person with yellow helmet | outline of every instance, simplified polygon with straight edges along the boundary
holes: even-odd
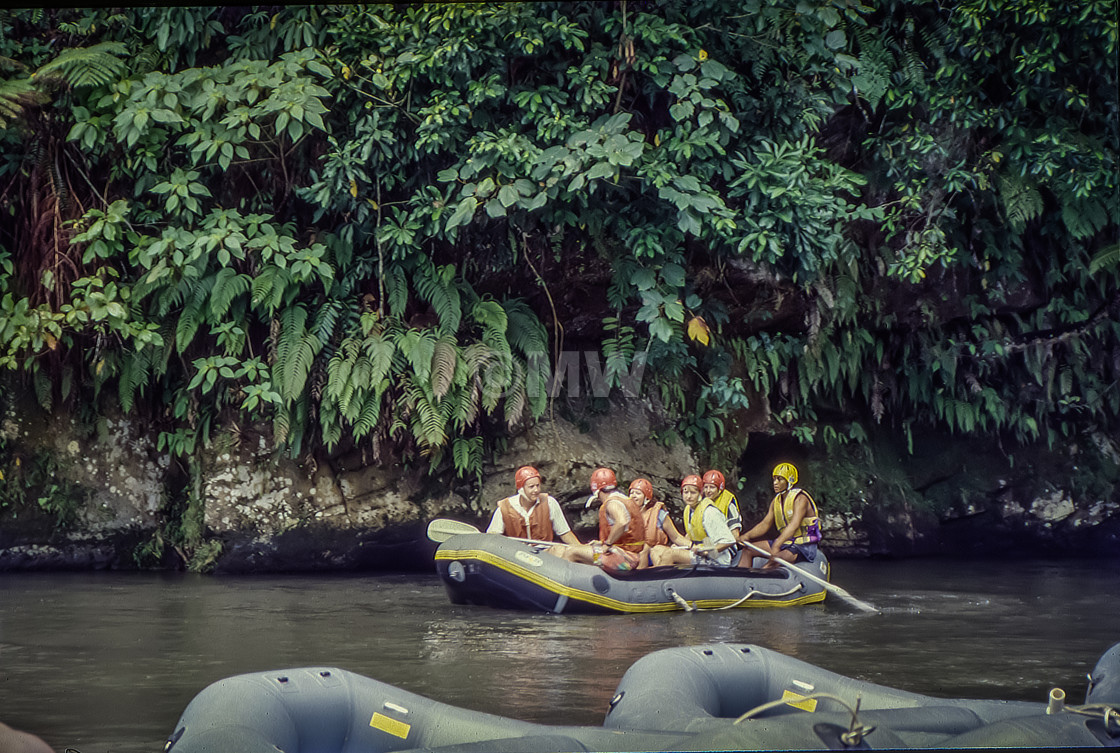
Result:
[[[779,559],[792,563],[800,561],[815,561],[817,554],[817,546],[821,538],[819,512],[815,502],[809,493],[797,487],[798,475],[797,468],[788,462],[777,464],[772,473],[772,484],[775,496],[764,519],[740,537],[740,541],[750,543],[770,552],[770,559],[764,567],[771,568],[781,566],[774,560]],[[745,556],[739,566],[750,567],[754,558]],[[777,530],[777,537],[767,540],[763,538],[773,530]]]
[[[609,572],[618,572],[638,569],[645,546],[645,523],[639,506],[628,496],[619,492],[617,478],[613,470],[606,468],[598,468],[591,474],[590,483],[592,495],[587,504],[599,501],[599,537],[590,544],[566,547],[558,554],[569,561],[587,564],[594,564]]]
[[[533,466],[523,466],[515,472],[516,495],[498,501],[486,532],[500,534],[516,538],[525,538],[551,542],[558,538],[569,545],[581,545],[580,540],[572,531],[556,499],[541,491],[541,473]],[[559,545],[549,552],[560,555],[564,547]]]
[[[705,563],[727,568],[733,565],[731,549],[736,541],[727,524],[726,518],[710,499],[702,496],[703,481],[699,475],[688,475],[681,482],[681,495],[685,505],[684,522],[687,538],[682,537],[672,542],[684,548],[674,548],[666,546],[653,547],[652,557],[655,566],[679,564],[685,565]]]

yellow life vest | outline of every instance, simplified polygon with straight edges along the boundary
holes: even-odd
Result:
[[[779,532],[785,528],[793,514],[794,501],[799,493],[804,495],[808,499],[810,508],[802,519],[800,525],[791,541],[797,544],[806,544],[819,542],[822,538],[820,530],[819,513],[816,503],[808,492],[797,488],[792,488],[781,494],[776,495],[772,502],[775,524]]]
[[[737,501],[734,495],[724,488],[712,501],[715,507],[726,517],[731,503]]]
[[[708,537],[703,524],[703,513],[706,508],[715,506],[712,500],[707,498],[703,498],[695,507],[686,506],[684,512],[684,520],[686,532],[690,539],[695,542],[702,542]]]

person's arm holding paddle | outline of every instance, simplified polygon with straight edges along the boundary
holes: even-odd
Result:
[[[768,555],[770,551],[769,542],[764,538],[774,526],[774,513],[772,505],[762,520],[749,530],[739,536],[738,541],[754,551],[745,552],[739,563],[740,567],[752,567],[754,557],[759,553],[759,549],[765,550]]]

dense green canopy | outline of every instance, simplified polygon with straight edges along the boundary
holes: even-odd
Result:
[[[94,396],[146,416],[161,429],[160,448],[186,456],[221,422],[271,421],[276,439],[294,454],[358,448],[372,457],[449,463],[461,474],[477,473],[490,440],[545,413],[550,399],[548,378],[575,352],[597,351],[604,360],[577,361],[593,395],[635,386],[679,418],[679,433],[701,451],[720,441],[733,411],[758,410],[802,441],[863,441],[874,422],[906,435],[915,424],[1021,441],[1056,441],[1090,427],[1115,427],[1120,409],[1117,27],[1114,1],[888,0],[869,8],[855,0],[609,2],[0,10],[0,363],[27,375],[45,406]]]

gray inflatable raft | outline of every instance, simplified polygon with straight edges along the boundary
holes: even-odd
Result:
[[[657,651],[636,662],[622,678],[601,727],[539,725],[453,707],[338,668],[313,667],[240,675],[213,683],[190,702],[164,748],[169,753],[388,753],[392,751],[428,751],[435,753],[574,751],[687,751],[1032,747],[1120,747],[1120,643],[1108,650],[1093,669],[1084,704],[1070,705],[1059,690],[1039,702],[938,699],[851,679],[757,646],[737,644],[717,644]]]
[[[612,575],[593,565],[572,563],[541,551],[545,548],[495,534],[466,534],[453,536],[439,546],[435,554],[436,569],[453,603],[470,604],[555,613],[644,613],[680,610],[776,607],[794,606],[824,601],[827,591],[818,583],[786,568],[768,569],[671,566],[632,571],[623,575]],[[796,565],[817,578],[828,581],[829,565],[824,553],[819,553],[815,562]]]

